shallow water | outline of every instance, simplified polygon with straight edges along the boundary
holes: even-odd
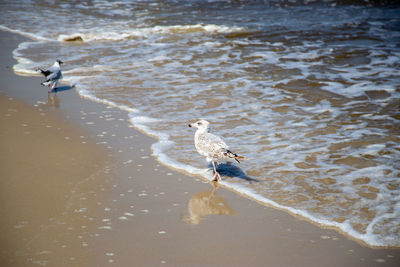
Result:
[[[160,139],[153,146],[154,155],[165,164],[211,179],[212,174],[203,158],[195,152],[193,141],[193,130],[186,125],[200,118],[210,120],[213,133],[223,136],[233,151],[250,159],[239,164],[221,164],[220,169],[225,185],[260,201],[286,210],[327,226],[334,226],[371,246],[400,246],[400,137],[400,85],[399,80],[400,60],[400,7],[392,5],[379,6],[351,1],[270,1],[263,2],[191,1],[91,1],[74,4],[67,1],[58,1],[56,5],[45,1],[27,1],[24,5],[5,1],[1,4],[0,29],[21,33],[32,38],[31,42],[21,44],[14,54],[19,63],[13,68],[18,74],[33,75],[35,67],[50,65],[56,57],[65,60],[64,79],[74,85],[81,95],[126,110],[135,126]]]

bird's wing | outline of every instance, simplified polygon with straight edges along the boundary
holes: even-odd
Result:
[[[199,151],[199,153],[211,158],[216,157],[218,157],[221,152],[225,151],[229,148],[223,140],[218,136],[214,135],[210,133],[205,133],[201,135],[200,135],[196,143],[196,146]]]
[[[216,135],[210,133],[206,133],[206,139],[207,139],[209,143],[211,143],[214,148],[217,149],[229,149],[228,145],[222,140],[222,138]]]
[[[37,69],[46,77],[52,73],[51,71],[47,70],[43,70],[39,68]]]
[[[56,65],[53,65],[46,70],[47,71],[48,71],[52,73],[56,72],[60,70],[60,67]]]
[[[46,77],[48,81],[52,81],[61,79],[62,77],[61,71],[60,69],[57,71],[52,73]]]

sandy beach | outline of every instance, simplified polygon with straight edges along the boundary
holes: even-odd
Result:
[[[126,112],[81,98],[74,89],[62,84],[65,90],[49,95],[46,88],[41,87],[41,77],[25,77],[14,75],[12,68],[16,61],[12,58],[12,51],[25,37],[1,31],[0,95],[1,199],[3,214],[0,225],[2,231],[0,261],[0,266],[398,266],[400,259],[400,249],[375,249],[364,246],[333,229],[323,229],[309,222],[286,213],[260,204],[221,187],[217,188],[198,177],[175,171],[162,165],[154,159],[150,147],[154,140],[138,131],[129,123]]]

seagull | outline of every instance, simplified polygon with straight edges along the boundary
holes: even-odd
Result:
[[[239,159],[246,159],[245,157],[239,156],[229,150],[229,146],[218,136],[211,133],[210,132],[209,122],[205,120],[199,120],[198,122],[192,123],[187,126],[192,127],[196,127],[197,129],[195,133],[194,140],[195,146],[197,151],[200,155],[205,156],[207,161],[210,162],[211,160],[214,170],[214,181],[218,181],[222,179],[220,175],[216,170],[217,166],[217,161],[225,159],[233,158],[239,163],[240,163]]]
[[[64,63],[64,62],[58,59],[57,59],[53,65],[46,70],[44,70],[40,68],[36,69],[39,71],[45,76],[46,80],[47,81],[42,82],[41,85],[46,86],[51,88],[50,91],[56,88],[57,84],[59,79],[62,79],[61,67],[59,66]]]

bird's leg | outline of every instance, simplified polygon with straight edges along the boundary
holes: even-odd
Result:
[[[217,171],[216,169],[217,163],[213,163],[215,162],[212,160],[212,164],[214,169],[214,180],[212,181],[217,181],[222,180],[220,175]]]
[[[56,80],[52,85],[51,90],[52,90],[56,88],[58,82]]]

